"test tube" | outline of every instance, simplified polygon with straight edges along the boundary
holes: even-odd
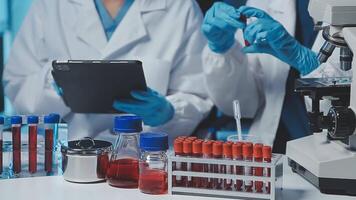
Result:
[[[28,138],[29,143],[28,148],[29,155],[28,161],[29,159],[29,173],[32,174],[36,173],[37,171],[37,139],[38,127],[38,123],[39,119],[38,116],[29,116],[27,117],[28,129],[28,134],[29,140]]]
[[[267,163],[271,163],[272,154],[272,150],[271,146],[263,146],[263,161]],[[269,177],[271,176],[271,169],[269,168],[265,168],[264,175],[264,176]],[[271,187],[271,183],[270,182],[266,182],[266,187],[265,185],[266,193],[268,193],[269,195]]]
[[[4,121],[4,117],[0,116],[0,178],[3,171],[3,131]]]
[[[45,129],[45,171],[46,173],[50,173],[52,172],[53,162],[53,154],[54,136],[54,131],[55,119],[53,116],[49,115],[48,115],[44,117]]]
[[[198,158],[202,158],[202,146],[203,140],[196,139],[193,143],[192,149],[193,157]],[[192,187],[199,188],[203,187],[202,186],[201,182],[201,178],[199,177],[192,177]],[[203,172],[203,164],[199,163],[192,163],[192,171],[197,172]]]
[[[183,143],[183,152],[185,157],[191,157],[192,155],[192,141],[190,140],[185,140]],[[186,187],[191,187],[192,183],[192,181],[191,176],[183,176],[182,178],[183,186]],[[186,163],[182,163],[182,171],[190,171],[192,170],[190,162],[184,162]]]
[[[212,158],[212,144],[214,144],[210,141],[204,141],[202,145],[203,157],[203,159],[208,159]],[[212,186],[211,179],[209,178],[202,178],[202,187],[206,189],[212,188],[210,187]],[[212,172],[212,165],[208,164],[204,164],[203,167],[203,172],[208,173]]]
[[[247,22],[247,17],[244,15],[240,15],[240,20],[246,24]],[[244,42],[246,47],[250,46],[250,44],[245,38]],[[243,30],[244,32],[244,29]]]
[[[253,158],[253,144],[249,142],[245,143],[244,143],[242,147],[243,157],[244,161],[248,162],[252,162]],[[252,192],[253,185],[253,181],[249,180],[245,180],[244,183],[246,193],[247,192]],[[251,176],[253,175],[252,168],[253,167],[245,166],[244,169],[244,175],[247,176]]]
[[[12,129],[11,127],[12,137],[13,155],[13,171],[15,175],[18,175],[21,171],[21,131],[22,117],[20,116],[12,116],[11,119],[11,123]]]
[[[183,156],[183,140],[179,139],[176,139],[174,142],[174,146],[175,156],[179,157]],[[182,182],[182,177],[180,176],[173,176],[172,183],[174,187],[179,187],[183,185]],[[182,163],[180,162],[173,162],[173,170],[177,170],[178,171],[182,170]]]
[[[243,142],[238,142],[232,145],[232,155],[234,160],[241,161],[243,160],[242,149]],[[237,165],[236,167],[235,165],[235,169],[234,173],[237,175],[243,175],[244,173],[244,167],[242,166]],[[235,181],[235,189],[238,191],[242,191],[243,181],[238,179],[236,180]]]
[[[238,140],[241,141],[243,140],[242,136],[241,119],[241,114],[240,105],[238,100],[234,100],[233,103],[234,117],[236,121],[237,130]]]
[[[219,141],[215,141],[213,144],[213,158],[218,159],[222,159],[222,149],[223,143]],[[212,183],[212,188],[215,189],[222,189],[222,179],[220,178],[213,178]],[[220,167],[222,167],[218,164],[214,164],[213,167],[213,172],[215,173],[219,173],[221,172]]]
[[[263,158],[262,151],[263,145],[261,144],[256,144],[254,145],[253,154],[254,158],[254,162],[263,162]],[[261,181],[255,181],[255,192],[260,193],[264,192],[263,191],[263,182]],[[254,166],[253,171],[254,176],[263,176],[263,168],[261,167],[255,167]]]
[[[223,158],[226,160],[232,160],[232,143],[230,142],[228,142],[223,144]],[[222,165],[221,169],[221,173],[226,174],[232,174],[233,168],[233,166],[231,165]],[[224,190],[232,190],[232,179],[224,179],[224,184],[223,186]]]

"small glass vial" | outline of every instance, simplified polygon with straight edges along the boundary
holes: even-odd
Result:
[[[28,166],[30,175],[31,174],[33,174],[37,172],[37,141],[38,127],[39,117],[37,116],[29,116],[27,117],[28,131],[28,144],[29,142],[28,149],[28,154],[29,166]]]
[[[168,146],[168,135],[164,133],[144,133],[140,135],[140,144],[141,152],[140,163],[139,186],[140,191],[147,194],[159,195],[160,194],[166,194],[168,190],[168,175],[167,171],[168,159],[166,153]]]
[[[11,119],[11,127],[12,137],[13,155],[13,164],[12,162],[13,167],[13,171],[16,176],[20,174],[21,172],[21,133],[22,117],[20,116],[12,116]]]
[[[45,135],[45,171],[48,175],[49,174],[53,172],[53,159],[54,141],[54,132],[56,121],[55,117],[51,115],[48,115],[44,117]]]
[[[111,157],[109,165],[107,172],[107,179],[110,186],[121,188],[138,188],[139,172],[139,151],[138,140],[139,134],[142,130],[142,118],[135,116],[119,116],[115,118],[115,125],[114,132],[119,136],[117,140],[113,151]]]
[[[0,177],[2,177],[3,169],[3,131],[4,121],[4,117],[2,116],[0,116]]]

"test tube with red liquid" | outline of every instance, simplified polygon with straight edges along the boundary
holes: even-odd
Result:
[[[4,120],[5,122],[4,117],[0,116],[0,178],[3,171],[3,130],[4,122]]]
[[[192,140],[190,140],[186,139],[183,143],[183,152],[185,157],[191,157],[192,155]],[[183,176],[182,178],[183,186],[186,187],[191,187],[192,185],[192,177],[190,176]],[[182,163],[182,171],[191,171],[192,169],[191,164],[193,163],[187,162],[186,163]]]
[[[29,173],[32,174],[36,173],[37,171],[37,143],[38,125],[39,120],[38,116],[29,116],[27,117],[28,131],[28,137],[29,137],[28,141],[29,145],[28,146],[29,156],[28,161],[29,159]]]
[[[211,159],[212,157],[212,146],[213,142],[209,141],[204,141],[202,145],[203,159]],[[202,187],[206,189],[208,189],[212,187],[212,183],[211,178],[201,178],[202,183]],[[212,171],[212,165],[208,164],[203,164],[203,172],[207,173],[211,173]]]
[[[242,142],[238,142],[232,145],[232,152],[233,160],[240,161],[244,160],[243,159],[242,151],[242,147],[243,143]],[[237,175],[243,175],[244,173],[244,167],[242,166],[235,166],[234,173]],[[238,191],[242,191],[243,181],[238,179],[236,180],[235,181],[235,189]]]
[[[267,163],[271,163],[272,154],[272,150],[271,146],[263,146],[263,162]],[[265,168],[264,171],[264,176],[269,177],[271,176],[271,169],[269,168]],[[266,182],[266,187],[265,185],[266,193],[268,193],[269,195],[271,188],[271,184],[270,182]]]
[[[246,143],[244,143],[242,147],[243,157],[244,161],[247,162],[252,162],[253,160],[253,144],[248,142]],[[244,183],[246,193],[247,192],[252,192],[253,186],[253,181],[249,180],[245,180]],[[246,166],[244,168],[244,175],[247,176],[252,176],[253,174],[253,172],[252,167]]]
[[[55,118],[53,116],[49,115],[48,115],[44,117],[45,129],[45,172],[47,173],[51,173],[53,170],[53,157],[54,139]]]
[[[262,151],[263,145],[261,144],[255,144],[254,147],[253,152],[254,162],[263,162],[263,158]],[[263,191],[263,182],[261,181],[256,181],[254,182],[255,188],[255,192],[258,193],[262,193]],[[263,175],[263,167],[254,167],[253,170],[253,175],[257,177],[260,176],[262,177]]]
[[[228,142],[223,144],[223,158],[226,160],[232,160],[232,143],[230,142]],[[233,168],[233,166],[231,165],[222,165],[221,168],[221,173],[224,174],[232,174]],[[232,179],[224,179],[223,185],[223,189],[226,190],[232,190]]]
[[[202,158],[202,146],[203,140],[196,140],[193,142],[192,149],[192,156],[195,158]],[[192,177],[192,187],[199,188],[203,187],[202,186],[201,177]],[[199,163],[192,163],[192,171],[197,172],[203,172],[203,164]]]
[[[175,156],[179,157],[183,156],[183,140],[179,138],[177,138],[174,142],[174,148]],[[172,185],[175,187],[179,187],[183,186],[182,179],[182,177],[180,176],[173,176],[172,181]],[[173,162],[173,170],[177,170],[178,171],[182,170],[182,163],[180,162]]]
[[[11,119],[11,127],[12,136],[13,154],[13,170],[14,174],[18,175],[21,171],[21,133],[22,117],[20,116],[12,116]]]
[[[213,143],[213,158],[216,159],[222,159],[222,155],[223,151],[222,149],[223,143],[219,141],[217,141]],[[222,189],[222,179],[220,178],[213,178],[212,183],[212,188],[215,189]],[[217,174],[221,173],[221,165],[217,164],[214,164],[213,167],[213,173],[217,173]]]

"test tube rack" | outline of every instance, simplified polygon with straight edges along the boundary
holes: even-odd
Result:
[[[185,157],[175,156],[172,152],[168,156],[168,192],[172,195],[185,195],[202,196],[226,198],[239,199],[265,199],[274,200],[278,199],[282,190],[283,162],[282,155],[278,154],[273,154],[270,163],[260,162],[250,162],[234,160],[215,159],[211,158],[204,159],[200,158]],[[265,193],[248,192],[232,190],[225,190],[209,189],[185,187],[173,187],[173,176],[211,178],[227,179],[247,181],[261,181],[265,183],[270,182],[270,193],[263,192]],[[210,164],[214,164],[231,166],[254,167],[270,168],[271,172],[271,177],[259,176],[253,176],[229,174],[211,173],[173,170],[173,162],[187,163]]]

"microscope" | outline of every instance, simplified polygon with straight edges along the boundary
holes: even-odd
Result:
[[[312,99],[312,110],[309,114],[310,122],[310,129],[314,134],[306,137],[288,142],[286,155],[287,155],[289,165],[295,173],[299,174],[319,189],[323,193],[356,196],[356,96],[356,81],[352,82],[352,78],[344,77],[336,77],[334,78],[318,78],[300,79],[296,81],[295,87],[295,91]],[[315,27],[322,31],[325,42],[320,51],[318,58],[322,64],[326,62],[333,52],[340,50],[340,62],[339,66],[343,71],[351,70],[351,66],[356,66],[356,59],[353,59],[353,52],[356,53],[356,0],[310,0],[309,8],[309,12],[316,23]],[[328,113],[325,114],[320,111],[320,101],[325,99],[330,100],[332,105]],[[356,70],[353,70],[352,76],[356,78]]]

